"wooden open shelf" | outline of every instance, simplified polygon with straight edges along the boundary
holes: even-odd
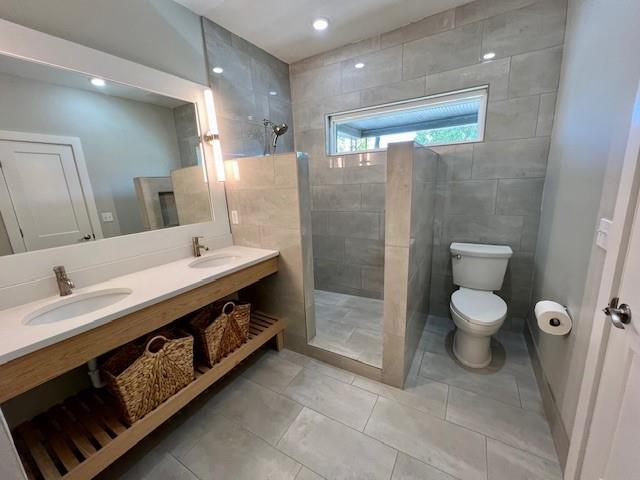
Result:
[[[196,365],[196,373],[194,381],[143,418],[129,427],[118,412],[116,401],[105,390],[93,389],[84,391],[31,420],[20,425],[12,433],[29,479],[74,479],[85,480],[95,476],[191,401],[268,341],[275,337],[278,351],[282,348],[284,323],[280,320],[254,311],[251,318],[249,340],[211,368]]]

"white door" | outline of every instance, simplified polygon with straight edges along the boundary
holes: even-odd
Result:
[[[25,142],[0,140],[0,166],[2,175],[0,189],[5,189],[0,196],[0,207],[11,241],[14,251],[29,251],[83,242],[94,238],[93,232],[71,145]]]
[[[640,202],[629,206],[631,223],[626,251],[621,250],[619,255],[622,261],[617,292],[621,304],[628,304],[629,310],[619,307],[599,316],[595,321],[610,322],[604,360],[580,476],[580,480],[625,480],[640,479]],[[630,137],[629,148],[636,169],[640,167],[640,136],[639,123],[634,123],[636,138]]]

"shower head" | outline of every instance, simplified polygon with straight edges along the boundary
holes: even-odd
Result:
[[[288,128],[288,126],[285,122],[281,124],[276,124],[272,125],[273,132],[275,136],[280,136],[287,132]]]
[[[276,124],[268,119],[263,119],[263,123],[265,130],[265,146],[264,155],[275,153],[276,148],[278,139],[281,135],[285,134],[288,130],[288,126],[286,123]],[[271,145],[267,144],[268,133],[268,127],[271,127],[272,131],[272,138]]]
[[[286,133],[288,129],[288,125],[286,123],[283,123],[279,124],[272,124],[273,133],[272,140],[272,146],[274,154],[277,147],[277,143],[279,136],[280,136]]]

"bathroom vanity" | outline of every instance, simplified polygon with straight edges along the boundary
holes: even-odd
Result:
[[[166,325],[196,310],[278,272],[278,252],[234,246],[218,250],[196,259],[187,258],[113,279],[75,292],[67,297],[54,297],[22,305],[0,312],[3,320],[0,330],[0,403],[8,400],[122,345]],[[29,478],[36,468],[43,478],[92,478],[261,346],[274,338],[276,348],[282,349],[284,324],[279,320],[255,311],[251,318],[249,340],[211,368],[196,364],[195,379],[187,386],[143,418],[129,426],[121,419],[111,398],[99,388],[83,391],[15,429],[14,438],[23,457],[29,458],[24,464]],[[109,305],[94,309],[92,303],[85,301],[101,295],[117,294],[118,300]],[[71,303],[76,303],[75,308],[67,309]]]

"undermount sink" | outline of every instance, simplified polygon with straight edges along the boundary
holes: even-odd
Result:
[[[189,267],[194,268],[207,268],[218,267],[229,264],[235,261],[240,259],[241,257],[236,255],[222,254],[211,254],[199,258],[193,261],[189,265]]]
[[[42,325],[54,323],[71,319],[81,315],[93,312],[114,304],[122,300],[132,293],[132,290],[127,288],[112,288],[70,295],[43,307],[27,315],[23,321],[24,325]]]

